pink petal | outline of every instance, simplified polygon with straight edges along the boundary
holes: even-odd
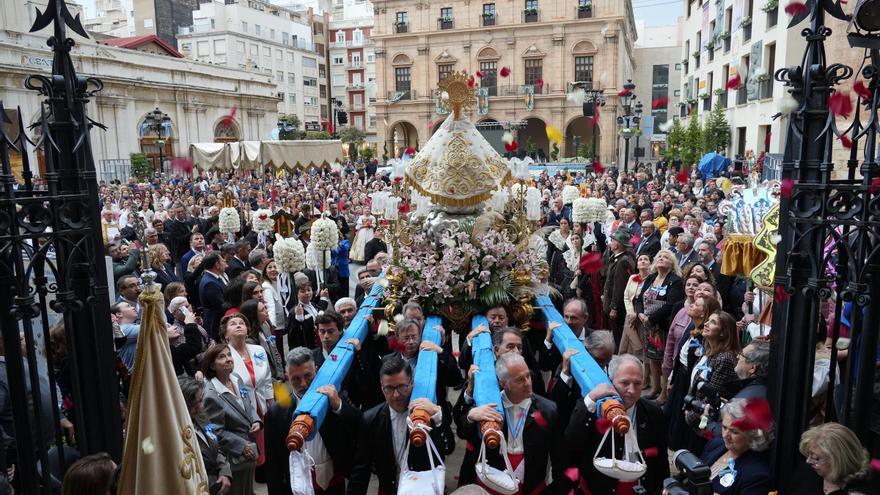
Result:
[[[572,481],[572,482],[576,482],[578,480],[579,476],[579,469],[576,467],[572,467],[567,469],[566,469],[564,473],[566,477]]]

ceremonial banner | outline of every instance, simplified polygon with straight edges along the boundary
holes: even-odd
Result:
[[[190,145],[190,156],[194,168],[202,170],[227,170],[231,168],[229,153],[229,147],[224,143],[196,143]]]
[[[532,111],[534,108],[534,93],[535,87],[531,85],[523,85],[522,88],[522,92],[524,95],[524,102],[526,106],[526,111]]]
[[[717,43],[721,41],[720,36],[724,31],[724,17],[725,13],[724,4],[724,0],[715,0],[716,17],[715,22],[715,29],[713,33],[713,40]]]
[[[477,113],[480,115],[484,115],[488,114],[489,110],[489,101],[488,88],[479,88],[476,90],[477,102]]]
[[[745,82],[747,90],[748,101],[759,100],[761,87],[761,82],[757,80],[757,72],[762,68],[762,60],[763,48],[761,40],[757,40],[752,44],[749,61],[748,74]]]
[[[414,384],[410,400],[414,400],[418,398],[426,398],[437,405],[436,390],[437,376],[438,354],[431,350],[421,350],[418,355],[416,367],[414,371]],[[440,331],[434,327],[441,326],[441,319],[436,316],[429,316],[426,320],[422,334],[422,341],[430,341],[440,346],[442,337]]]
[[[304,440],[310,440],[318,432],[329,409],[329,400],[326,395],[317,392],[318,387],[332,383],[338,390],[342,390],[342,383],[350,368],[355,358],[356,351],[353,345],[346,343],[348,339],[354,338],[363,343],[368,335],[370,321],[366,318],[378,304],[378,300],[382,292],[382,285],[377,281],[373,286],[369,295],[363,302],[359,310],[333,350],[329,357],[319,369],[307,392],[299,402],[293,417],[301,415],[308,415],[314,423]]]
[[[126,435],[117,494],[156,494],[207,495],[209,491],[208,480],[192,422],[173,368],[162,302],[163,297],[156,284],[150,283],[139,298],[143,308],[142,319],[130,389]]]
[[[703,6],[702,19],[702,28],[701,45],[699,48],[700,52],[706,50],[707,42],[712,38],[712,34],[709,31],[709,22],[710,17],[709,12],[709,7],[710,3],[706,2]]]
[[[744,0],[734,0],[733,13],[732,26],[731,30],[735,32],[742,30],[740,25],[742,20]],[[736,46],[735,44],[732,46]]]

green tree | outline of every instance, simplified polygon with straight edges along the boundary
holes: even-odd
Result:
[[[592,152],[592,147],[590,143],[583,141],[579,146],[576,152],[576,156],[579,158],[589,159],[592,158],[593,153]]]
[[[551,152],[551,160],[555,162],[556,160],[557,162],[558,158],[560,150],[557,143],[553,141],[553,144]]]
[[[358,156],[358,152],[360,147],[366,138],[365,132],[355,127],[347,126],[338,132],[338,136],[342,143],[348,146],[349,157],[353,160],[357,160]]]
[[[333,137],[326,131],[306,131],[305,136],[305,140],[329,140]]]
[[[689,167],[695,163],[701,158],[705,146],[704,133],[697,117],[693,115],[689,121],[685,133],[684,144],[681,156],[685,167]]]
[[[134,176],[140,179],[149,178],[153,173],[153,167],[151,162],[145,154],[141,153],[131,153],[130,158],[131,166],[130,173]]]
[[[680,119],[675,118],[673,122],[673,125],[667,135],[667,145],[665,150],[663,151],[663,155],[666,160],[671,161],[677,157],[681,157],[683,152],[685,140],[685,129],[681,123]]]
[[[709,152],[713,151],[726,153],[730,145],[731,139],[730,127],[726,117],[726,109],[720,105],[716,104],[709,116],[705,128],[705,151]]]
[[[375,152],[373,148],[371,147],[366,147],[361,151],[360,156],[366,161],[370,161],[375,156]]]
[[[296,114],[279,114],[278,121],[285,124],[290,130],[286,130],[282,129],[279,134],[279,140],[294,140],[301,139],[302,135],[299,129],[301,125],[301,122],[299,118]]]

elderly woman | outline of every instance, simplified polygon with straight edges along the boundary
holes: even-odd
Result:
[[[206,384],[203,405],[208,421],[215,426],[214,431],[221,449],[229,462],[232,476],[230,495],[253,495],[254,470],[259,453],[254,437],[263,427],[250,398],[253,394],[246,389],[241,378],[233,372],[234,366],[233,351],[229,345],[218,344],[209,348],[202,357],[202,371],[206,379]]]
[[[624,305],[626,313],[623,330],[623,335],[620,344],[619,353],[622,354],[630,353],[641,359],[643,356],[643,344],[636,325],[637,315],[633,302],[636,296],[641,290],[642,284],[649,276],[652,262],[651,258],[648,254],[643,254],[638,256],[636,261],[637,273],[631,275],[624,290]]]
[[[173,322],[169,329],[169,337],[172,355],[172,361],[175,369],[175,373],[179,375],[185,372],[194,376],[198,370],[197,356],[201,353],[212,343],[206,331],[200,324],[200,319],[195,316],[191,306],[185,297],[177,296],[169,303],[168,310],[173,318]]]
[[[226,493],[231,487],[232,473],[229,463],[220,448],[218,436],[213,424],[209,422],[205,415],[203,406],[205,391],[205,382],[184,375],[177,378],[195,431],[206,472],[211,493]]]
[[[771,429],[765,430],[751,423],[744,410],[747,401],[743,399],[735,399],[725,405],[721,410],[722,422],[722,436],[714,439],[706,446],[701,459],[706,465],[711,466],[711,480],[714,493],[720,495],[766,495],[771,489],[769,462],[766,452],[770,444]]]
[[[670,250],[661,249],[655,257],[651,273],[644,281],[639,293],[633,301],[644,342],[646,362],[650,371],[651,389],[647,395],[655,398],[665,386],[661,381],[661,363],[665,349],[666,333],[673,315],[671,310],[685,299],[684,289],[679,267],[674,254]]]
[[[156,282],[160,284],[163,288],[173,282],[177,282],[178,279],[174,272],[174,266],[171,260],[171,255],[169,250],[165,245],[160,243],[148,247],[148,259],[152,269],[156,274]]]
[[[842,425],[831,422],[814,427],[803,433],[799,447],[801,452],[806,458],[806,462],[822,479],[822,493],[827,495],[864,494],[872,493],[869,481],[869,454],[852,431]]]

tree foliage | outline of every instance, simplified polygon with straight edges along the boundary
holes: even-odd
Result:
[[[339,138],[343,143],[348,144],[359,144],[363,142],[366,138],[366,133],[358,128],[356,127],[348,126],[339,130],[338,134]]]
[[[301,122],[299,118],[296,114],[279,114],[278,121],[285,124],[288,127],[293,129],[289,130],[280,129],[279,140],[294,140],[301,139],[302,135],[299,129],[301,125]]]
[[[726,117],[726,109],[717,104],[710,114],[706,124],[704,132],[705,140],[705,150],[709,152],[713,151],[723,153],[728,151],[731,141],[731,137],[730,126]]]
[[[666,148],[663,152],[663,155],[666,160],[671,161],[677,157],[681,158],[683,153],[685,140],[685,129],[681,123],[680,119],[675,118],[673,124],[673,125],[667,135],[667,144]]]
[[[140,179],[145,179],[150,177],[153,173],[153,167],[151,162],[145,154],[141,153],[131,153],[130,158],[131,166],[130,173],[134,176]]]
[[[705,148],[704,132],[696,116],[692,116],[685,131],[683,148],[681,157],[685,166],[689,167],[697,162],[701,158]]]

